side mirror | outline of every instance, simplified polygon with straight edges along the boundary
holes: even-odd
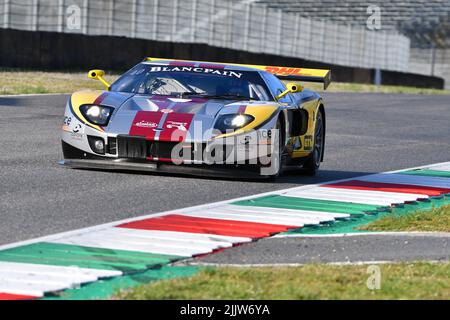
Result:
[[[108,90],[110,89],[110,85],[103,77],[105,73],[103,70],[95,69],[94,70],[90,70],[88,73],[88,77],[92,79],[98,80],[104,84]]]
[[[287,84],[286,85],[286,90],[275,97],[275,98],[277,101],[289,93],[295,93],[300,92],[304,89],[303,88],[300,84],[294,83],[289,83]]]

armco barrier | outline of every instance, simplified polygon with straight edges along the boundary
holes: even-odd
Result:
[[[333,80],[339,82],[372,83],[374,78],[374,70],[336,65],[278,55],[262,54],[210,46],[206,44],[181,43],[157,41],[111,36],[92,36],[52,32],[15,30],[11,29],[0,29],[0,67],[27,68],[34,68],[54,70],[68,69],[87,70],[93,68],[100,68],[111,70],[124,71],[140,61],[146,56],[215,61],[287,66],[295,66],[315,68],[331,68]],[[437,77],[391,71],[382,71],[382,84],[405,85],[424,88],[433,88],[442,89],[444,85],[444,80]]]

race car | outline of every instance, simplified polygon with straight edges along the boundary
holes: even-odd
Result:
[[[303,87],[299,82],[323,82],[325,90],[329,84],[331,75],[329,70],[181,60],[148,57],[110,84],[104,78],[104,70],[90,70],[87,77],[103,82],[106,87],[106,91],[81,91],[73,93],[67,102],[62,129],[62,147],[64,158],[61,163],[70,167],[112,170],[160,171],[178,173],[206,174],[216,176],[255,176],[276,178],[286,169],[300,169],[309,174],[315,174],[324,158],[326,119],[324,103],[319,94]]]

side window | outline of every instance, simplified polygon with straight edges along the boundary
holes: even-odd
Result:
[[[286,88],[284,84],[275,76],[271,74],[267,73],[262,73],[262,75],[266,81],[268,85],[269,89],[274,97],[275,97],[282,92],[286,90]],[[292,103],[293,101],[291,95],[292,94],[287,94],[279,100],[282,103]]]

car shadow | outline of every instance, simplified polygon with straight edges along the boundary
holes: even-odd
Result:
[[[112,174],[120,174],[146,176],[156,177],[161,176],[172,178],[195,179],[202,180],[240,182],[245,182],[264,183],[277,185],[316,184],[334,180],[347,179],[372,174],[373,172],[344,171],[338,170],[320,170],[313,176],[306,174],[300,170],[284,172],[282,175],[275,179],[261,178],[257,177],[253,178],[244,178],[230,175],[230,177],[216,177],[208,175],[201,175],[189,173],[152,172],[137,171],[129,170],[107,170],[99,169],[79,168],[71,170],[78,170],[102,172],[108,172]]]

